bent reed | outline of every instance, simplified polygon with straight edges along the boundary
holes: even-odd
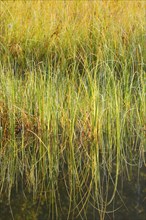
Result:
[[[118,193],[119,175],[124,175],[129,179],[132,172],[132,167],[145,163],[144,147],[145,137],[145,88],[144,81],[145,73],[144,34],[145,12],[144,1],[52,1],[41,1],[0,1],[1,16],[0,21],[0,145],[0,196],[6,195],[10,201],[13,188],[18,190],[20,186],[33,194],[33,198],[46,199],[49,205],[50,219],[60,219],[61,211],[60,207],[63,202],[62,191],[66,193],[68,204],[67,219],[87,219],[86,213],[90,205],[98,210],[100,220],[103,220],[110,209],[110,205]]]

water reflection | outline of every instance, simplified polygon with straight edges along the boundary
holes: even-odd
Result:
[[[118,193],[115,198],[113,202],[107,210],[110,213],[106,213],[105,220],[146,220],[146,168],[144,165],[140,170],[140,172],[137,172],[137,168],[133,170],[131,180],[127,181],[127,178],[122,176],[119,184]],[[46,202],[42,200],[33,202],[32,195],[28,193],[25,194],[21,192],[17,193],[13,193],[10,205],[7,201],[1,200],[0,203],[0,220],[41,220],[54,220],[58,217],[50,217],[50,208]],[[76,214],[68,219],[70,220],[79,220],[84,219],[91,220],[99,220],[98,212],[89,206],[86,218],[85,216],[81,218],[81,216],[76,217],[75,218]],[[60,220],[66,220],[67,218],[68,206],[68,202],[67,198],[63,192],[61,200],[62,209],[58,214]],[[114,209],[114,210],[118,210],[111,213],[110,211]]]

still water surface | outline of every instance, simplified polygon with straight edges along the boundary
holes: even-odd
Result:
[[[144,165],[138,173],[136,168],[132,173],[132,178],[128,181],[126,177],[119,186],[119,192],[123,201],[123,203],[117,195],[114,201],[109,209],[121,207],[116,211],[112,213],[106,214],[105,220],[146,220],[146,168]],[[7,201],[1,200],[0,203],[0,220],[51,220],[48,213],[49,208],[46,202],[40,201],[33,202],[31,194],[27,193],[24,195],[21,190],[19,193],[13,193],[11,200],[11,205]],[[59,214],[59,220],[67,220],[67,206],[68,208],[67,199],[63,193],[62,198],[62,205],[64,206],[62,210]],[[100,220],[97,211],[92,208],[88,208],[86,220]],[[86,218],[77,217],[73,216],[68,220],[81,220]],[[123,176],[122,179],[123,180]]]

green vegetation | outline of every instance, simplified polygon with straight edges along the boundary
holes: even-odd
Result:
[[[101,2],[75,1],[35,1],[7,1],[0,1],[1,12],[0,23],[0,145],[0,195],[6,194],[10,200],[12,189],[23,185],[24,191],[28,190],[33,193],[34,199],[39,197],[47,200],[50,207],[50,219],[59,219],[58,202],[61,197],[60,182],[67,195],[69,203],[68,210],[68,220],[77,212],[81,219],[86,219],[86,211],[89,204],[98,209],[101,220],[105,218],[105,213],[117,192],[118,178],[121,173],[130,179],[132,166],[138,166],[139,162],[145,163],[144,151],[145,129],[145,88],[144,79],[145,75],[144,48],[145,3],[141,1],[118,1],[105,1]],[[112,182],[112,192],[109,196],[109,186]]]

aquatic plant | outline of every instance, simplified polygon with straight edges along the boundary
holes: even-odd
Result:
[[[0,54],[1,58],[0,65],[0,189],[0,195],[6,194],[10,201],[12,189],[19,190],[19,186],[25,191],[31,191],[34,199],[46,199],[49,205],[50,219],[60,219],[60,207],[63,202],[62,191],[66,194],[68,203],[68,219],[75,219],[76,215],[81,219],[86,219],[86,213],[89,206],[95,207],[98,211],[100,219],[104,219],[109,206],[117,193],[118,179],[121,173],[130,179],[132,166],[137,166],[141,163],[145,163],[144,147],[145,143],[145,90],[144,79],[145,75],[144,52],[144,19],[145,13],[143,1],[129,2],[125,1],[113,2],[95,2],[37,1],[32,5],[32,1],[11,1],[7,2],[1,1],[1,11]]]

